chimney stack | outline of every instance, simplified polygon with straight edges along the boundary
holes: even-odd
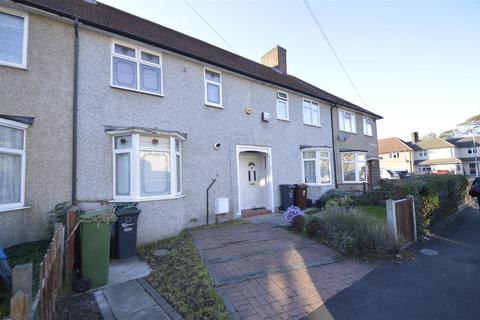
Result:
[[[287,74],[286,49],[283,48],[277,45],[277,46],[269,51],[261,57],[261,63],[264,65],[274,69],[275,70],[283,74]]]
[[[413,132],[412,131],[411,136],[412,143],[417,143],[419,141],[419,137],[418,132]]]

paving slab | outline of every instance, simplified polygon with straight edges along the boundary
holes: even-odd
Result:
[[[370,272],[375,266],[346,259],[334,251],[316,242],[294,234],[276,224],[256,219],[255,223],[211,229],[197,230],[191,232],[195,244],[214,282],[216,289],[222,297],[233,319],[299,319],[316,309],[339,292],[350,286]]]

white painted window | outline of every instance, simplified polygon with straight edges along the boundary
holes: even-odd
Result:
[[[0,64],[3,65],[22,68],[26,68],[27,64],[27,54],[28,32],[28,15],[8,9],[0,8]]]
[[[113,137],[114,161],[114,199],[118,200],[127,199],[157,199],[173,197],[180,195],[182,191],[182,177],[181,142],[176,137],[143,135],[134,133]]]
[[[363,120],[363,127],[364,135],[371,136],[373,136],[373,126],[374,122],[372,118],[366,117],[364,117]]]
[[[5,211],[11,209],[19,208],[24,206],[25,174],[26,154],[25,147],[26,139],[25,130],[28,126],[18,122],[0,119],[0,211]]]
[[[306,99],[303,99],[303,118],[304,124],[316,126],[321,126],[320,113],[320,108],[318,102]]]
[[[394,153],[390,153],[389,156],[390,158],[395,159],[399,158],[400,155],[399,152],[392,152]]]
[[[289,120],[289,109],[288,94],[285,92],[278,91],[277,94],[276,107],[277,115],[277,119],[284,120]]]
[[[355,113],[350,112],[343,110],[339,110],[338,114],[339,118],[339,129],[342,131],[348,132],[355,133],[357,132],[356,125],[356,117]]]
[[[419,158],[420,157],[428,157],[428,151],[426,150],[422,150],[418,151]]]
[[[467,154],[473,154],[477,153],[477,150],[474,149],[476,148],[470,147],[468,148],[467,149]]]
[[[211,106],[218,107],[222,107],[222,77],[221,73],[210,69],[204,69],[205,95],[205,104]]]
[[[469,165],[469,174],[472,175],[476,175],[476,171],[477,167],[475,163],[476,162],[470,162]]]
[[[366,182],[367,180],[366,154],[362,152],[349,152],[347,153],[341,153],[343,180],[344,183],[355,183]]]
[[[302,181],[310,185],[328,185],[332,183],[330,153],[331,155],[330,151],[325,149],[307,149],[302,151]]]
[[[114,87],[152,94],[159,95],[163,95],[163,83],[162,60],[161,54],[128,44],[121,43],[116,41],[112,43],[112,60],[111,85]]]

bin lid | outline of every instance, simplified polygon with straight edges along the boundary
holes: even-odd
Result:
[[[128,206],[117,207],[116,211],[115,209],[115,214],[118,216],[128,215],[137,214],[137,215],[140,214],[141,210],[140,210],[134,205],[126,205]]]
[[[295,185],[293,184],[280,184],[279,186],[282,188],[295,188]]]
[[[306,184],[302,183],[294,185],[298,188],[308,188],[310,187]]]
[[[111,209],[103,208],[105,209],[99,209],[87,211],[80,215],[79,220],[80,223],[111,223],[115,221],[117,217],[113,214]]]
[[[7,260],[7,257],[4,251],[3,250],[3,249],[0,245],[0,261],[5,260]]]

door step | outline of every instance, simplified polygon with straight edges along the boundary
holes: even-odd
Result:
[[[272,213],[272,211],[265,208],[259,208],[255,209],[241,210],[241,216],[244,217],[250,217],[255,216],[268,214]]]

